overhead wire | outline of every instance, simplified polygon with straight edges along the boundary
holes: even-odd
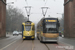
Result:
[[[46,3],[45,4],[44,6],[46,6],[48,0],[42,0]]]
[[[44,7],[46,6],[48,0],[42,0],[45,2]],[[47,10],[46,8],[46,12],[43,12],[43,14],[45,15],[46,14]],[[55,1],[56,0],[54,0],[54,1]],[[43,8],[42,10],[43,11]],[[44,13],[45,13],[45,14],[44,14]]]
[[[14,0],[16,1],[18,0]]]
[[[25,0],[25,1],[28,7],[28,3],[27,0]]]

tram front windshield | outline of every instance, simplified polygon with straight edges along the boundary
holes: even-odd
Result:
[[[47,23],[46,26],[46,33],[57,33],[56,24],[57,23]]]
[[[30,31],[31,30],[31,26],[25,26],[26,31]]]

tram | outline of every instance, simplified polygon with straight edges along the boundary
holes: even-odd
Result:
[[[37,27],[37,37],[40,41],[41,42],[58,42],[59,30],[60,24],[58,18],[43,18],[38,22]]]
[[[34,41],[35,37],[35,24],[34,23],[30,21],[26,21],[25,23],[22,23],[22,36],[23,40],[26,39],[33,39]]]

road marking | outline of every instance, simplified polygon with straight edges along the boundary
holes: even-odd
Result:
[[[32,39],[32,50],[33,50],[34,46],[34,41]]]
[[[70,44],[69,44],[59,41],[59,42],[64,44],[67,45],[74,46]]]
[[[49,50],[51,49],[47,46],[48,45],[44,43],[44,44],[47,48]]]
[[[66,46],[68,45],[72,47],[74,49],[75,46],[74,46],[70,44],[65,43],[60,41],[60,43],[64,43],[62,44]],[[64,49],[66,49],[65,47]]]
[[[15,48],[15,50],[19,49],[17,48],[21,46],[20,44]],[[21,43],[23,43],[24,40],[23,39]]]
[[[1,50],[5,49],[6,48],[12,44],[16,42],[16,41],[13,42],[0,49]]]

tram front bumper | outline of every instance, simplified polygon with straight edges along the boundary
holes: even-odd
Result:
[[[25,39],[25,37],[22,38]]]
[[[41,41],[42,40],[44,42],[57,42],[58,41],[58,37],[54,38],[52,38],[42,37]]]
[[[24,36],[23,39],[33,39],[35,37],[31,36]]]

